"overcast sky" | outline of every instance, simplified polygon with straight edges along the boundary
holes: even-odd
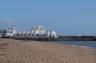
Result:
[[[96,36],[96,0],[0,0],[0,28],[6,28],[11,25],[14,26],[15,26],[19,29],[29,29],[34,25],[41,25],[48,29],[57,31],[58,34],[69,35],[84,35],[95,34]]]

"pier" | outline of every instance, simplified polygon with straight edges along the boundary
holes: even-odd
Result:
[[[0,38],[6,38],[20,40],[38,40],[51,41],[96,41],[96,36],[95,35],[91,36],[82,36],[84,35],[78,36],[57,36],[57,33],[54,31],[53,30],[49,31],[49,29],[47,32],[43,26],[34,26],[28,31],[19,31],[15,29],[17,28],[13,27],[12,27],[7,30],[0,30]]]
[[[56,40],[60,40],[63,41],[61,40],[68,41],[96,41],[96,37],[94,36],[58,36],[58,39]]]
[[[18,37],[5,37],[5,38],[8,38],[8,39],[16,39],[16,40],[36,40],[36,41],[96,41],[96,37],[95,36],[58,36],[58,38],[54,38],[54,37],[39,37],[37,36],[37,37],[20,37],[19,35]],[[4,37],[3,38],[4,38]]]

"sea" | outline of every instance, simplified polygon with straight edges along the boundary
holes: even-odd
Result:
[[[56,41],[57,43],[61,43],[66,45],[77,46],[87,48],[96,48],[96,41]]]
[[[77,46],[85,48],[96,48],[96,41],[73,41],[67,40],[69,41],[61,40],[52,40],[52,42],[61,43],[62,44],[74,46]],[[17,40],[19,40],[18,38]],[[24,40],[23,38],[22,40]],[[51,40],[50,39],[50,41],[51,41]]]

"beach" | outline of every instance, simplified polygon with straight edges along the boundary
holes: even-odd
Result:
[[[0,39],[0,63],[96,63],[96,49],[94,48],[86,48],[75,46],[70,46],[58,43],[46,41],[28,41],[28,40],[26,41],[22,40],[6,39]]]

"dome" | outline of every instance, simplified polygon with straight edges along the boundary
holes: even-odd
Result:
[[[32,31],[44,31],[45,30],[43,26],[33,26],[31,30]]]

